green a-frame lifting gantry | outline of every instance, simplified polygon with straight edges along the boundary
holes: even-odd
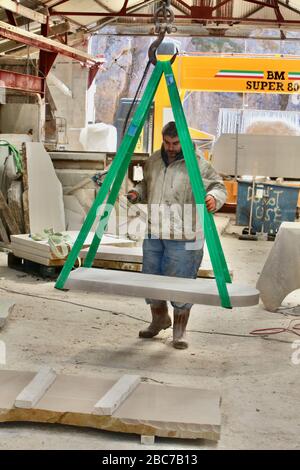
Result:
[[[188,129],[178,90],[170,61],[157,61],[143,95],[115,157],[91,208],[56,283],[55,287],[62,290],[65,284],[88,234],[92,227],[100,209],[107,198],[96,232],[84,263],[84,267],[90,268],[92,264],[106,227],[110,214],[115,203],[121,186],[129,166],[131,158],[135,148],[160,81],[164,74],[181,145],[190,180],[191,186],[204,232],[209,253],[213,268],[222,306],[226,308],[232,308],[226,283],[231,283],[230,275],[212,214],[207,211],[205,203],[206,193],[196,158],[193,144]]]

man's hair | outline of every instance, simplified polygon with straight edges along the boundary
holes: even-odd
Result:
[[[163,127],[162,132],[163,137],[166,136],[172,137],[173,138],[178,136],[178,131],[177,133],[176,125],[174,121],[172,121],[168,123]]]

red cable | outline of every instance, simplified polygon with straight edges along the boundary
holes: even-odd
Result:
[[[260,329],[256,329],[250,332],[251,335],[255,335],[259,336],[259,335],[263,336],[277,334],[285,332],[290,332],[300,336],[300,323],[295,323],[293,326],[292,323],[298,320],[291,320],[287,328],[281,327],[275,327]]]

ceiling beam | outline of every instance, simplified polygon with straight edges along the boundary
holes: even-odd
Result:
[[[15,26],[18,26],[18,24],[15,16],[14,13],[9,10],[5,10],[6,15],[9,23]]]
[[[189,10],[190,12],[191,10],[191,6],[186,3],[185,1],[181,0],[176,0],[176,3],[178,3],[184,8]]]
[[[284,22],[284,18],[282,14],[281,13],[277,0],[271,0],[272,5],[273,3],[275,13],[279,26]],[[282,39],[284,40],[286,37],[284,32],[280,29],[280,34]]]
[[[245,19],[242,17],[234,17],[230,16],[214,17],[210,18],[204,17],[195,14],[190,16],[182,15],[176,15],[176,19],[191,19],[203,21],[224,22],[228,22],[228,23],[237,21],[240,22],[248,22],[260,24],[277,24],[277,20],[273,19],[257,18],[254,19],[250,18]],[[142,14],[132,13],[126,12],[126,14],[119,12],[115,14],[110,13],[88,12],[69,12],[64,12],[65,17],[72,16],[94,16],[111,18],[115,19],[124,17],[129,18],[153,18],[153,15],[149,14]],[[291,26],[299,26],[300,20],[288,20],[284,19],[282,23]],[[60,12],[52,12],[52,15],[58,16]],[[265,6],[267,5],[263,5],[262,8]],[[260,4],[263,2],[259,2]]]
[[[256,13],[264,8],[263,6],[259,6],[250,12],[241,17],[240,21],[237,21],[231,22],[231,26],[235,25],[239,25],[242,21],[243,20],[250,17]]]
[[[127,5],[128,7],[128,1],[130,0],[124,0],[124,3],[120,11],[124,11],[126,14]]]
[[[44,24],[47,22],[47,16],[41,13],[39,13],[33,10],[11,0],[0,0],[0,7],[13,13],[15,13],[21,16],[23,16],[37,22]]]
[[[39,49],[35,47],[30,47],[23,44],[21,44],[21,48],[17,50],[9,52],[4,56],[1,57],[3,58],[12,57],[16,59],[21,58],[25,58],[29,55],[31,56],[36,55],[39,53]],[[68,35],[68,45],[71,46],[75,46],[83,43],[86,38],[86,34],[82,31],[76,33]]]
[[[94,0],[95,3],[102,8],[108,12],[113,12],[115,11],[105,5],[99,0]]]
[[[96,20],[96,25],[86,26],[80,25],[84,28],[87,28],[88,32],[92,33],[115,21],[122,20],[122,18],[132,18],[153,20],[153,14],[135,12],[151,4],[158,0],[145,0],[132,7],[127,8],[125,12],[123,8],[117,12],[113,12],[106,10],[106,12],[68,11],[57,11],[52,7],[50,10],[50,15],[69,17],[70,21],[74,21],[75,16],[84,16],[99,17]],[[261,0],[245,0],[248,4],[252,3],[255,8],[243,17],[234,17],[231,15],[225,15],[213,17],[209,19],[209,23],[218,23],[222,24],[226,23],[230,25],[239,23],[248,25],[252,24],[272,26],[276,27],[278,24],[278,9],[277,12],[277,19],[252,18],[252,15],[266,7],[272,9],[276,15],[274,5],[271,1],[265,2]],[[199,15],[191,14],[191,7],[184,0],[171,0],[172,4],[175,8],[181,6],[182,10],[175,18],[177,24],[182,20],[207,21],[207,18],[203,18]],[[300,17],[299,20],[283,20],[280,24],[290,27],[296,26],[298,29],[300,25]],[[213,7],[214,11],[220,11],[224,5],[228,4],[231,0],[223,0]],[[275,2],[288,8],[288,5],[279,0]],[[96,0],[96,3],[100,4],[102,0]],[[295,11],[300,14],[300,11]]]
[[[4,70],[0,70],[0,79],[1,87],[9,89],[12,89],[24,92],[35,93],[40,93],[40,94],[44,92],[44,80],[40,77],[31,75],[27,75],[10,71]]]
[[[269,36],[258,33],[254,36],[249,36],[253,32],[252,28],[251,30],[240,28],[237,30],[228,28],[223,38],[238,39],[246,39],[250,41],[257,40],[280,41],[281,39],[279,31],[277,28],[278,36]],[[153,37],[153,31],[149,25],[143,25],[143,31],[137,31],[136,27],[130,24],[126,23],[119,28],[120,25],[117,25],[118,31],[110,32],[109,36],[124,36],[133,35],[139,37]],[[185,37],[190,36],[197,37],[210,38],[211,36],[209,33],[210,28],[199,28],[198,25],[192,28],[191,25],[178,25],[176,33],[172,33],[169,37]],[[300,36],[296,36],[289,37],[288,35],[284,41],[294,41],[299,43],[300,39]],[[107,36],[107,33],[99,31],[96,35],[99,36]]]
[[[74,59],[75,60],[82,62],[87,66],[91,66],[95,64],[100,64],[104,63],[104,58],[97,58],[79,50],[74,49],[66,45],[60,43],[49,38],[43,37],[34,33],[28,32],[23,29],[15,27],[1,21],[0,22],[0,35],[8,39],[20,42],[29,46],[32,46],[37,48],[43,50],[50,52],[56,52],[63,55]]]
[[[284,7],[291,11],[300,15],[300,10],[295,8],[296,7],[293,7],[287,3],[284,2],[279,0],[278,3],[279,5]]]
[[[182,13],[189,15],[191,10],[190,11],[190,7],[186,7],[188,6],[181,4],[183,3],[178,0],[171,0],[171,5],[176,8],[176,9]],[[227,0],[225,1],[229,1],[231,0]]]
[[[226,4],[232,1],[233,0],[224,0],[221,2],[216,4],[212,9],[212,11],[218,10],[219,9]]]
[[[274,9],[276,17],[278,22],[283,22],[284,20],[284,18],[281,12],[279,7],[278,2],[277,0],[272,0],[272,2]]]
[[[50,6],[49,8],[56,7],[62,4],[67,2],[68,1],[70,0],[60,0]],[[46,4],[48,3],[50,2],[46,2]]]
[[[93,26],[87,30],[91,33],[100,29],[117,20],[119,18],[116,16],[113,17],[108,19],[103,20],[99,20],[96,22],[96,26]],[[134,6],[127,9],[127,12],[130,13],[141,10],[142,9],[155,3],[158,0],[144,0]],[[177,2],[182,3],[180,4],[185,3],[181,0],[177,0]],[[153,19],[153,15],[151,15],[152,20]]]
[[[111,9],[106,8],[107,12],[91,11],[75,11],[61,10],[63,11],[56,10],[52,7],[49,8],[50,16],[62,16],[60,15],[69,16],[91,16],[106,17],[111,18],[129,16],[135,16],[130,13],[132,13],[143,8],[156,2],[158,0],[145,0],[131,7],[127,7],[128,1],[124,0],[124,3],[122,7],[119,11],[115,11]],[[140,16],[148,17],[148,16],[153,18],[153,14],[144,14]],[[177,2],[182,3],[180,0],[177,0]]]
[[[70,31],[71,29],[70,23],[66,22],[55,25],[50,28],[50,33],[48,37],[52,38],[55,37],[60,36]],[[10,40],[6,41],[0,42],[0,54],[15,50],[20,49],[25,46],[21,42],[11,41]],[[33,32],[39,34],[39,29],[32,31]]]
[[[256,0],[244,0],[245,2],[254,4],[259,5],[263,7],[267,7],[268,9],[268,7],[274,9],[274,7],[271,3],[267,3],[262,1]]]

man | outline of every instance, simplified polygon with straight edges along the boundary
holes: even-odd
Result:
[[[204,239],[201,227],[196,230],[197,218],[196,207],[185,162],[177,132],[175,122],[169,122],[162,130],[163,143],[161,149],[150,156],[144,167],[144,180],[128,193],[128,200],[133,203],[148,203],[148,235],[143,242],[143,273],[188,278],[196,278],[203,256],[203,247]],[[209,163],[200,155],[196,154],[201,174],[207,193],[205,200],[207,210],[212,213],[220,209],[226,200],[226,190],[222,180]],[[172,322],[168,312],[167,302],[162,300],[146,299],[146,303],[151,305],[152,321],[148,328],[139,332],[139,336],[143,338],[151,338],[155,336],[162,330],[169,328]],[[189,346],[184,336],[192,304],[186,303],[170,302],[174,308],[173,337],[173,346],[178,349],[184,349]],[[168,235],[164,234],[166,225],[169,231]]]

